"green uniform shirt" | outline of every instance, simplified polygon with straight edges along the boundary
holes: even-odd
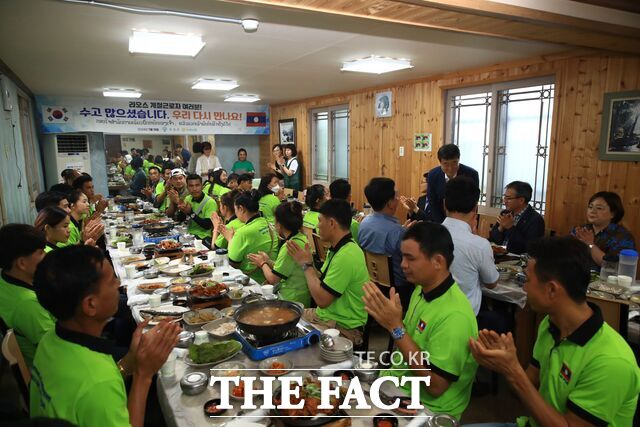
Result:
[[[319,212],[310,210],[304,215],[303,220],[303,227],[306,227],[312,229],[315,233],[319,220]]]
[[[64,329],[60,325],[56,325],[41,340],[34,362],[30,387],[30,417],[61,418],[79,427],[92,426],[111,427],[130,426],[124,382],[117,366],[109,352],[110,343],[103,339],[82,334]]]
[[[132,167],[131,165],[127,165],[124,172],[125,176],[131,178],[135,175],[135,171]]]
[[[255,169],[253,165],[250,161],[236,161],[233,165],[231,171],[239,175],[247,173],[251,173],[255,172]]]
[[[354,219],[352,219],[350,227],[350,231],[354,240],[356,243],[360,241],[358,239],[359,227],[360,223],[358,222]]]
[[[229,192],[232,191],[228,188],[223,186],[216,183],[215,184],[214,182],[213,187],[211,194],[219,198],[220,197],[224,194]]]
[[[44,249],[45,253],[48,253],[54,250],[58,249],[59,248],[55,245],[50,244],[52,243],[47,242],[45,247]]]
[[[145,172],[145,173],[147,176],[149,172],[149,168],[152,166],[155,166],[155,164],[147,160],[143,160],[143,168]]]
[[[242,227],[238,229],[228,247],[228,254],[229,260],[240,265],[239,269],[261,284],[265,279],[261,269],[250,263],[247,254],[256,253],[263,251],[270,255],[270,259],[275,259],[278,245],[278,241],[275,233],[265,218],[258,216],[254,216]]]
[[[0,279],[0,316],[9,329],[13,329],[19,346],[26,363],[31,367],[38,344],[45,333],[54,327],[55,320],[48,311],[41,306],[32,287],[27,283],[9,276],[3,270]]]
[[[162,180],[156,186],[154,194],[155,198],[156,198],[163,193],[164,193],[165,189],[165,182],[166,181]],[[161,212],[165,212],[168,206],[168,201],[169,199],[166,195],[162,203],[158,206],[158,210]]]
[[[423,404],[435,413],[445,413],[459,418],[469,403],[472,384],[476,373],[477,365],[469,349],[469,337],[478,337],[477,322],[471,304],[450,275],[441,285],[424,294],[422,286],[417,286],[412,295],[403,323],[407,333],[421,350],[429,353],[429,369],[436,374],[450,381],[450,386],[441,396],[435,397],[427,393],[425,389],[421,389],[420,399]],[[382,371],[380,376],[414,376],[404,361],[400,362],[403,355],[397,350],[392,357],[394,369],[408,368],[405,371]],[[411,389],[407,386],[405,390],[408,394]]]
[[[368,271],[363,251],[352,239],[350,234],[344,237],[335,247],[328,250],[325,261],[321,269],[321,286],[336,298],[327,308],[316,308],[316,314],[321,320],[328,321],[333,320],[346,329],[354,329],[365,325],[367,316],[362,299],[364,294],[363,285],[370,280]]]
[[[285,243],[280,249],[273,267],[273,273],[281,278],[279,292],[281,299],[289,301],[300,302],[307,308],[311,306],[311,297],[303,270],[294,260],[289,254]],[[300,248],[304,249],[308,241],[307,237],[301,232],[291,236],[287,239],[296,243]]]
[[[281,202],[274,194],[268,194],[259,199],[259,209],[263,216],[269,223],[274,224],[275,222],[275,209],[279,206]]]
[[[191,195],[185,196],[184,202],[191,205],[192,214],[200,210],[200,212],[196,216],[202,219],[210,219],[212,213],[218,210],[217,203],[211,198],[203,193],[200,200],[196,201]],[[200,239],[204,239],[210,237],[212,232],[210,228],[204,228],[194,220],[190,220],[188,223],[188,233],[196,236]],[[200,205],[204,203],[204,206],[200,209]]]
[[[235,231],[244,226],[245,224],[234,216],[233,216],[231,220],[226,223],[226,227],[234,230]],[[219,234],[214,243],[217,248],[228,248],[228,243],[223,234]]]
[[[534,347],[532,365],[538,367],[540,383],[539,392],[545,401],[561,413],[565,413],[569,410],[585,420],[595,425],[618,427],[632,425],[640,388],[640,371],[633,353],[629,346],[622,337],[603,321],[599,306],[589,303],[594,314],[574,332],[563,340],[559,340],[559,330],[546,316],[539,325],[537,340]],[[518,426],[524,426],[528,422],[532,426],[538,426],[532,417],[519,417]]]
[[[81,224],[77,221],[70,214],[70,221],[69,226],[70,234],[68,240],[65,242],[60,242],[55,245],[59,248],[62,248],[68,246],[80,243],[81,241]]]

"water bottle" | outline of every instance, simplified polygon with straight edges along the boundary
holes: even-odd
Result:
[[[618,256],[612,255],[604,255],[603,260],[600,271],[600,281],[607,282],[609,276],[613,276],[617,275],[618,269],[618,264],[619,260]]]
[[[635,281],[638,261],[638,253],[634,250],[630,249],[626,249],[621,251],[619,255],[618,274],[618,283],[620,284],[622,277],[623,279],[623,285],[626,286],[626,282],[629,282],[629,287]]]

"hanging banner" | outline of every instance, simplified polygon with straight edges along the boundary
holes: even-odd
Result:
[[[97,98],[84,98],[45,96],[37,96],[38,111],[41,119],[43,133],[90,132],[97,132],[119,134],[232,134],[269,135],[269,109],[268,105],[186,102]]]

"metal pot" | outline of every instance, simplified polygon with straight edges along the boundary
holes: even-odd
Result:
[[[290,331],[295,328],[304,310],[298,304],[288,301],[274,300],[272,301],[260,301],[240,306],[233,315],[238,327],[242,332],[253,335],[259,339],[265,339],[282,337]],[[238,320],[248,312],[255,310],[260,310],[267,307],[286,308],[296,313],[297,315],[294,320],[281,324],[257,325],[248,324]]]

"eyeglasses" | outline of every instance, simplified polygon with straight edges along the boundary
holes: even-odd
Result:
[[[512,200],[520,198],[520,196],[509,196],[505,194],[505,195],[501,196],[503,197],[503,200]]]

